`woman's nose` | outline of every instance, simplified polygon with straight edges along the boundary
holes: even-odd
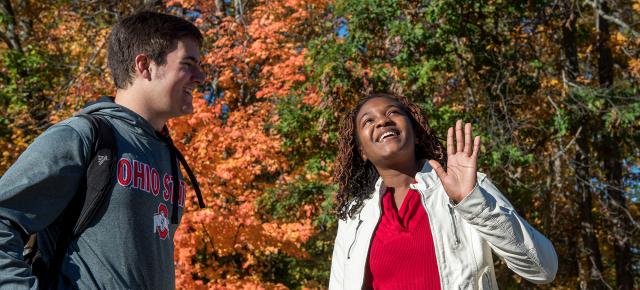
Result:
[[[393,124],[393,121],[385,115],[383,116],[382,116],[376,120],[376,127],[384,127]]]

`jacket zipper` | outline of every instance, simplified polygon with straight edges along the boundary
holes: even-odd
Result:
[[[354,238],[354,239],[349,248],[348,251],[347,259],[351,259],[350,258],[351,251],[353,247],[354,246],[357,239],[358,233],[358,231],[360,227],[363,222],[363,220],[359,220],[358,225],[356,227]]]
[[[449,206],[449,211],[453,229],[454,233],[455,241],[454,247],[456,248],[460,245],[460,241],[457,230],[457,224],[455,220],[455,215],[454,210],[453,208]]]

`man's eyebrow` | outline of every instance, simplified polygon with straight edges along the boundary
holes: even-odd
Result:
[[[192,56],[186,56],[182,58],[184,59],[182,60],[190,60],[194,62],[199,64],[200,62],[196,57]]]

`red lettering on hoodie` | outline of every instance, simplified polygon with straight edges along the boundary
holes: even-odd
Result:
[[[151,189],[154,196],[158,196],[160,187],[160,177],[156,168],[152,168],[151,171]]]
[[[168,201],[170,199],[172,186],[172,176],[165,174],[164,173],[163,182],[164,186],[163,193],[163,197],[165,201]]]
[[[147,192],[151,192],[151,180],[150,167],[148,164],[144,164],[145,179],[144,186],[143,190]]]
[[[132,166],[130,160],[125,158],[121,158],[118,163],[117,170],[117,179],[119,184],[124,187],[128,187],[131,183],[132,179]]]
[[[143,189],[146,187],[145,168],[144,170],[145,164],[136,160],[133,160],[133,188],[139,189]]]

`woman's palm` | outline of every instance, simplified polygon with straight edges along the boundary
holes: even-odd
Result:
[[[464,127],[464,133],[462,126],[462,121],[458,120],[454,129],[449,127],[447,139],[447,151],[448,155],[447,162],[447,171],[435,160],[429,160],[430,165],[434,168],[443,185],[446,192],[453,201],[459,202],[467,196],[472,191],[476,184],[477,178],[477,158],[480,145],[480,137],[476,135],[475,140],[472,136],[472,126],[468,122]],[[454,132],[456,141],[454,146]]]

